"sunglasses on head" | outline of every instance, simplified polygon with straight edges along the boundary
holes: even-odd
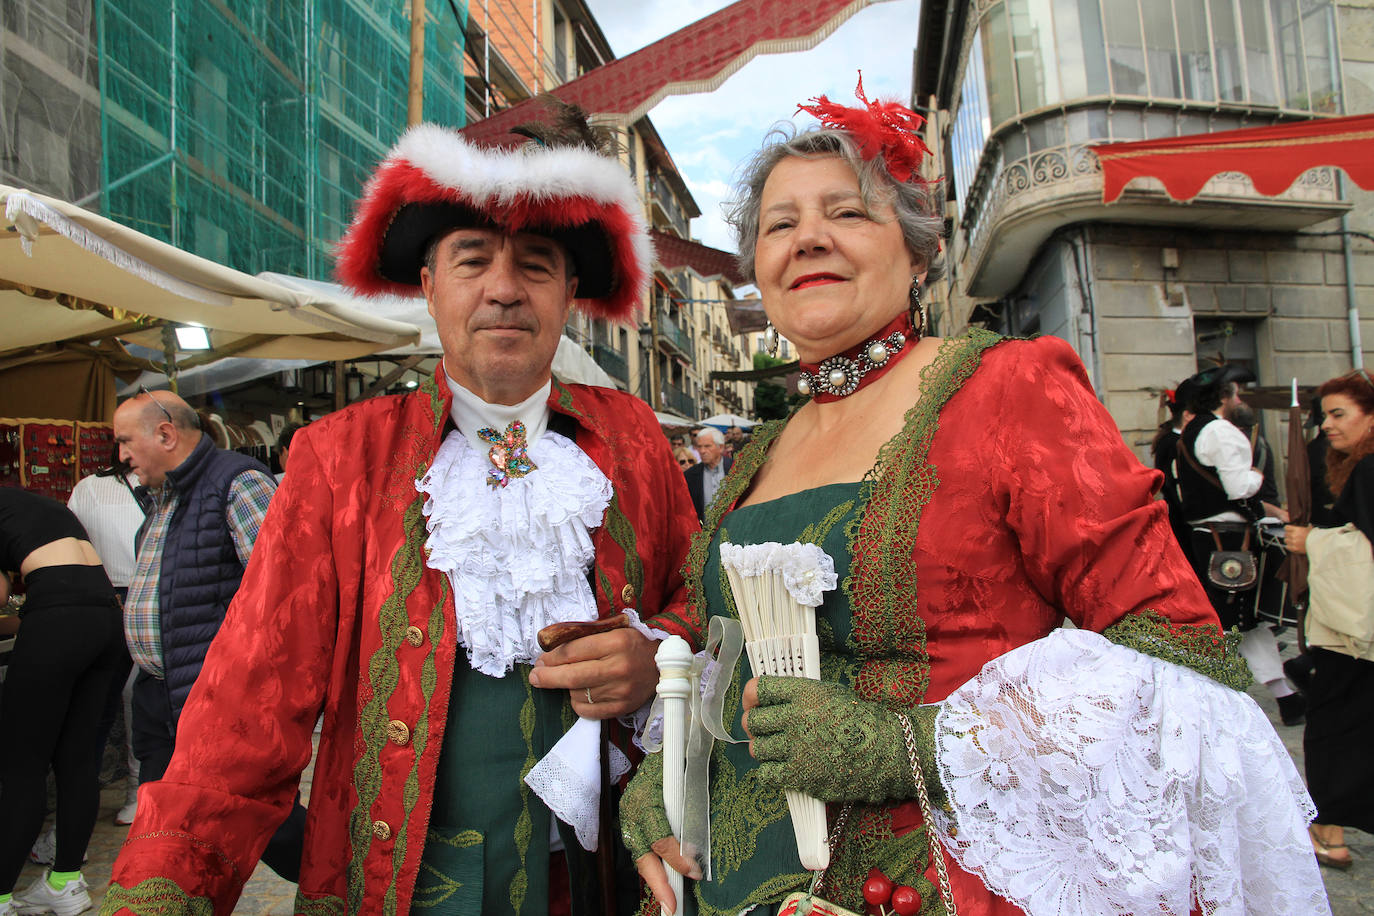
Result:
[[[175,421],[173,420],[172,416],[165,406],[153,395],[153,392],[146,388],[144,385],[140,384],[138,388],[138,395],[142,395],[146,394],[159,408],[164,414],[169,422],[175,425]]]

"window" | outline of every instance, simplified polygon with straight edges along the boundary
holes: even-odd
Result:
[[[1056,50],[1061,77],[1063,97],[1070,100],[1087,96],[1108,94],[1110,90],[1105,43],[1098,0],[1053,0],[1053,14],[1058,44]]]
[[[554,73],[555,81],[560,84],[576,76],[569,72],[568,35],[569,30],[567,20],[561,9],[556,4],[553,8],[553,37]]]
[[[1173,11],[1168,0],[1147,1],[1141,5],[1144,30],[1147,65],[1151,95],[1155,97],[1180,98],[1181,94],[1178,52]],[[1185,6],[1190,0],[1184,0]]]
[[[1022,113],[1062,100],[1053,19],[1049,0],[1007,0],[1006,5],[1010,22],[1020,107]]]
[[[1311,111],[1335,113],[1341,111],[1339,64],[1335,31],[1335,18],[1332,4],[1323,0],[1302,0],[1302,24],[1308,79],[1308,105],[1297,106]]]
[[[994,8],[985,20],[982,29],[984,59],[986,63],[986,78],[988,105],[991,123],[997,125],[1016,116],[1018,112],[1015,79],[1012,70],[1013,57],[1005,6]]]
[[[1233,0],[1209,0],[1215,56],[1219,99],[1230,101],[1244,101],[1245,93],[1242,73],[1239,40]]]
[[[1262,0],[1240,0],[1244,52],[1248,81],[1248,100],[1254,103],[1272,105],[1277,104],[1274,81],[1274,67],[1266,8]]]
[[[1102,5],[1106,27],[1106,33],[1113,91],[1115,95],[1145,96],[1149,94],[1141,19],[1137,0],[1103,0]]]
[[[1212,101],[1215,97],[1211,49],[1207,11],[1203,4],[1194,0],[1182,0],[1176,7],[1178,38],[1179,36],[1182,97],[1193,100]]]
[[[988,97],[981,37],[975,34],[961,89],[960,101],[951,136],[953,167],[956,194],[961,208],[967,198],[969,189],[976,175],[983,148],[990,134],[991,128],[988,111]]]

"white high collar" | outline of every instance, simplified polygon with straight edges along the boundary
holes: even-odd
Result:
[[[445,379],[453,395],[451,414],[454,423],[477,452],[485,455],[491,446],[478,436],[478,430],[489,427],[503,432],[510,423],[519,420],[525,424],[527,444],[532,446],[545,432],[551,412],[547,404],[551,389],[551,380],[522,402],[514,405],[490,404],[452,379],[445,370]]]

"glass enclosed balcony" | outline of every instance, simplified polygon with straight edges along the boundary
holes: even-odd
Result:
[[[1038,245],[1058,226],[1086,220],[1203,224],[1231,228],[1296,229],[1345,210],[1330,169],[1313,169],[1279,198],[1261,198],[1242,175],[1219,174],[1193,203],[1184,206],[1139,181],[1121,203],[1102,206],[1100,166],[1087,147],[1095,143],[1206,133],[1342,112],[1340,59],[1332,0],[978,0],[958,104],[950,131],[951,170],[960,214],[960,230],[952,244],[972,296],[999,296],[1019,276]]]

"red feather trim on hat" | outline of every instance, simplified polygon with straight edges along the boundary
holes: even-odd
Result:
[[[489,200],[475,201],[457,190],[434,181],[423,169],[403,159],[392,159],[380,165],[359,198],[354,219],[336,246],[336,276],[341,283],[365,295],[415,296],[418,287],[388,279],[379,271],[380,242],[398,211],[408,203],[450,203],[468,206],[485,214],[506,231],[516,232],[531,228],[556,229],[596,222],[603,227],[613,254],[614,272],[617,279],[615,294],[601,299],[576,299],[579,308],[592,316],[620,322],[632,322],[639,308],[641,291],[648,278],[630,243],[610,244],[609,240],[626,240],[642,233],[635,220],[621,206],[580,196],[540,199],[524,196],[492,208]]]
[[[864,93],[861,70],[855,96],[867,107],[849,107],[831,102],[824,95],[812,98],[813,105],[799,105],[798,110],[807,112],[818,118],[826,128],[842,130],[854,137],[864,158],[870,160],[881,153],[893,178],[904,183],[916,176],[921,160],[931,152],[918,133],[926,119],[900,103],[869,100]]]

